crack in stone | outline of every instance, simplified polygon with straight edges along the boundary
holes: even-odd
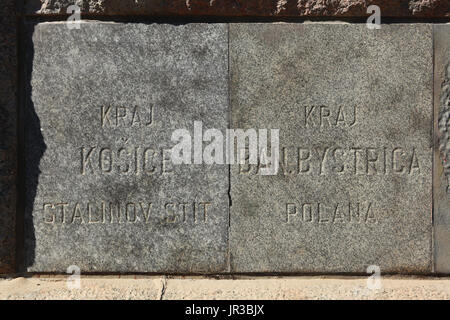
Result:
[[[165,275],[162,279],[162,286],[159,300],[163,300],[165,292],[166,292],[167,286],[167,278]]]

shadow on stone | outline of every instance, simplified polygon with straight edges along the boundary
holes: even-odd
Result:
[[[3,2],[0,11],[0,273],[10,273],[14,272],[16,262],[15,258],[17,239],[15,227],[16,197],[17,151],[17,104],[16,106],[17,84],[16,33],[15,8],[14,1],[8,0]]]
[[[35,251],[35,230],[33,222],[33,209],[40,173],[40,161],[46,149],[46,147],[41,130],[40,120],[35,111],[32,95],[33,89],[31,84],[32,76],[34,53],[33,37],[35,24],[30,23],[25,25],[25,43],[24,47],[26,52],[25,57],[25,94],[23,108],[24,145],[22,152],[25,162],[25,180],[24,184],[25,192],[24,201],[25,199],[24,220],[24,236],[25,240],[24,247],[25,247],[24,268],[26,269],[34,263]]]

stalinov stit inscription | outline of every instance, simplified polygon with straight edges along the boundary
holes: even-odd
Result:
[[[84,272],[143,272],[206,273],[227,271],[228,205],[228,167],[212,165],[173,165],[170,159],[171,135],[174,130],[191,126],[197,120],[215,128],[227,128],[228,93],[227,74],[227,25],[188,24],[184,25],[99,23],[89,22],[82,24],[80,29],[69,30],[64,23],[28,24],[29,36],[27,64],[27,78],[30,83],[25,111],[27,124],[25,145],[27,184],[26,231],[26,263],[29,271],[52,272],[65,272],[68,266],[76,265]]]
[[[365,25],[326,24],[230,24],[230,61],[232,126],[242,128],[278,128],[280,145],[279,168],[277,175],[263,176],[257,174],[262,166],[245,163],[231,168],[231,184],[230,259],[232,272],[344,272],[365,273],[369,265],[377,265],[382,272],[426,273],[432,270],[431,254],[432,212],[432,80],[432,25],[385,25],[379,30],[368,30]]]
[[[162,203],[160,208],[154,207],[152,202],[147,203],[138,201],[124,203],[104,202],[96,203],[89,202],[85,203],[78,202],[74,203],[63,202],[57,203],[44,203],[42,209],[44,213],[44,219],[45,223],[54,224],[110,224],[135,223],[150,224],[156,221],[162,221],[169,224],[178,223],[206,223],[208,219],[208,208],[213,204],[210,202],[192,202],[194,203],[183,202],[179,203],[169,202]]]

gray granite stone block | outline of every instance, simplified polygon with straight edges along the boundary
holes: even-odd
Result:
[[[9,273],[15,271],[16,241],[16,194],[17,150],[17,39],[15,5],[15,1],[11,0],[5,0],[0,7],[0,273]]]
[[[432,37],[432,26],[427,24],[385,25],[379,30],[369,30],[365,24],[230,24],[230,90],[233,128],[256,128],[279,129],[280,149],[280,168],[277,175],[265,176],[258,174],[261,165],[232,166],[231,177],[230,259],[232,272],[266,272],[365,273],[369,265],[377,265],[382,273],[430,273],[432,268]]]
[[[228,30],[225,24],[188,24],[184,25],[83,22],[79,29],[68,30],[66,23],[28,24],[27,70],[29,83],[26,110],[26,237],[26,262],[29,272],[65,272],[70,265],[78,266],[82,272],[136,272],[205,273],[226,271],[228,259],[228,167],[223,165],[175,165],[170,161],[171,135],[177,129],[192,130],[195,121],[202,121],[205,128],[225,129],[228,123],[227,44]]]
[[[434,234],[435,272],[440,273],[450,273],[450,175],[450,166],[449,162],[450,150],[449,132],[450,118],[450,25],[434,25],[434,47],[435,51],[434,58],[434,124],[435,139],[434,160]]]

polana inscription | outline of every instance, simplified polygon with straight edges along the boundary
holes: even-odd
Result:
[[[280,153],[278,174],[273,176],[257,175],[260,165],[242,164],[231,169],[231,272],[365,272],[370,265],[380,266],[381,272],[431,272],[432,188],[432,80],[432,27],[428,25],[385,25],[379,30],[368,30],[365,25],[325,24],[230,24],[230,91],[233,128],[279,128]]]
[[[227,60],[227,26],[222,24],[190,24],[186,25],[99,23],[82,23],[81,29],[68,29],[64,23],[28,24],[29,37],[27,62],[28,98],[25,110],[27,124],[25,145],[27,185],[26,230],[26,262],[29,271],[65,271],[69,265],[76,265],[84,272],[221,272],[227,270],[228,206],[228,167],[212,165],[173,165],[170,159],[171,133],[178,128],[189,129],[194,121],[202,121],[212,128],[226,128],[228,107]]]

